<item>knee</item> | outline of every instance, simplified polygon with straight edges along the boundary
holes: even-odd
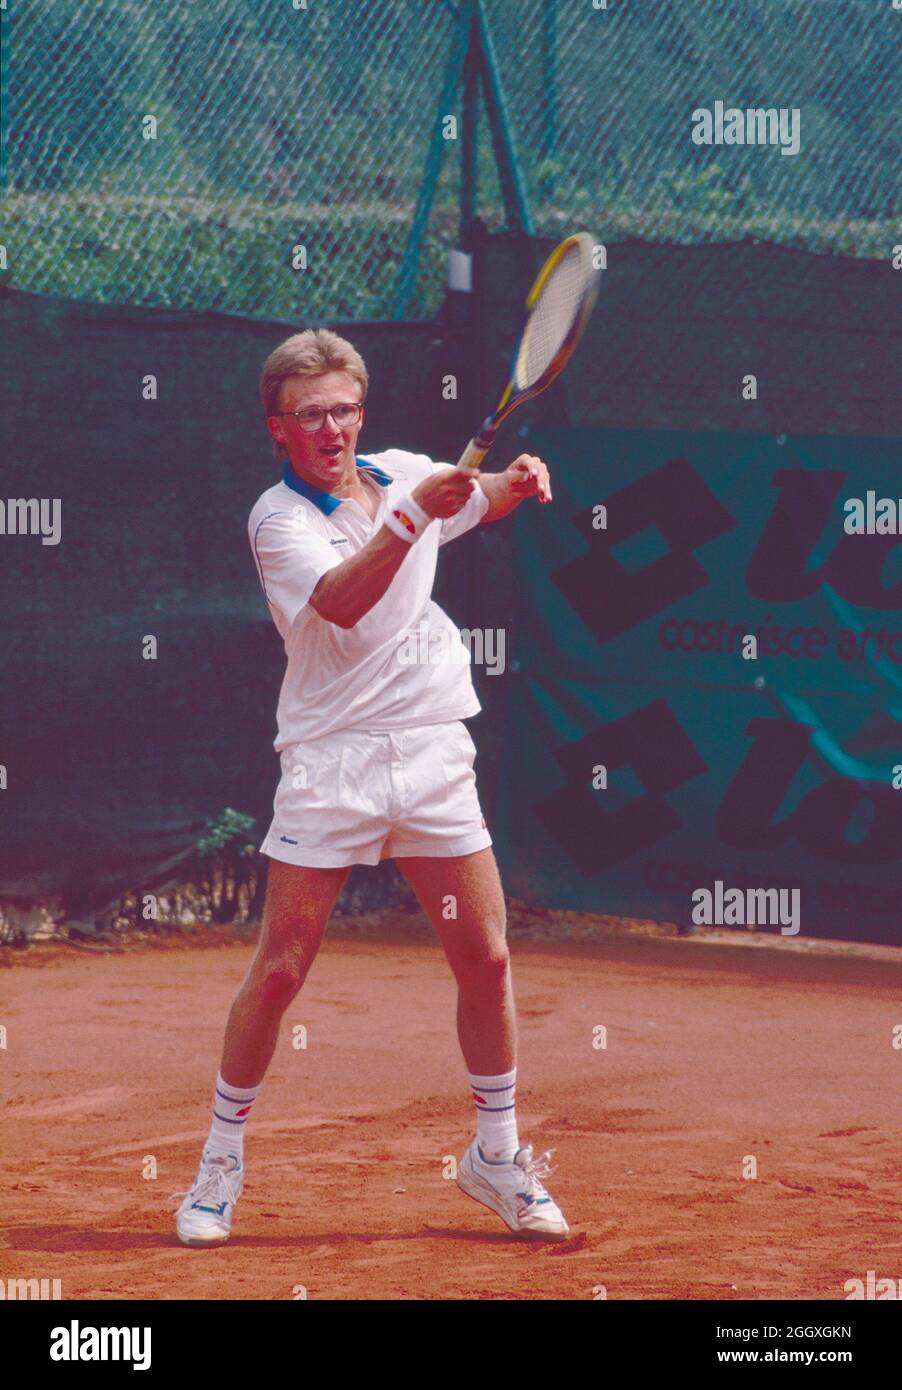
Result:
[[[260,1005],[264,1010],[281,1013],[288,1007],[302,986],[306,973],[299,962],[287,961],[265,962],[258,973],[258,992]]]
[[[495,946],[484,948],[481,952],[466,955],[459,961],[458,980],[460,987],[486,993],[502,992],[506,987],[510,965],[510,956],[506,943],[502,942]]]

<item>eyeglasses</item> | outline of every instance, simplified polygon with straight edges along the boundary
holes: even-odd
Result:
[[[360,418],[363,406],[363,402],[339,404],[327,410],[320,407],[307,407],[289,412],[274,412],[279,415],[293,415],[302,431],[307,432],[316,432],[322,428],[327,415],[331,416],[336,426],[346,428],[357,424]]]

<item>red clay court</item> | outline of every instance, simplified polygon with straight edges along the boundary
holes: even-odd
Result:
[[[603,1285],[609,1299],[843,1299],[849,1278],[902,1277],[899,1095],[902,1054],[891,1045],[899,1021],[902,960],[894,950],[810,943],[618,935],[582,945],[513,942],[515,988],[520,1017],[518,1105],[521,1141],[556,1150],[550,1186],[574,1232],[565,1243],[523,1243],[443,1176],[443,1159],[463,1154],[474,1124],[454,1027],[455,988],[440,949],[410,938],[355,940],[335,926],[289,1014],[247,1138],[248,1176],[229,1245],[213,1251],[186,1250],[177,1243],[169,1194],[190,1185],[203,1139],[227,1010],[253,952],[249,941],[205,946],[181,939],[104,955],[39,946],[2,973],[6,1025],[1,1277],[61,1278],[64,1299],[291,1299],[301,1286],[318,1299],[592,1299]],[[292,1048],[291,1028],[300,1023],[308,1030],[307,1050]],[[742,1179],[744,1156],[757,1157],[758,1179]],[[592,1047],[597,1024],[607,1027],[607,1049]],[[148,1155],[157,1160],[157,1178],[141,1176]]]

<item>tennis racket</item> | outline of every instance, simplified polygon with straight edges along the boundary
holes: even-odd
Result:
[[[560,374],[572,356],[587,324],[598,294],[601,274],[593,265],[594,239],[587,233],[578,233],[563,240],[548,257],[530,291],[526,302],[527,316],[513,360],[510,379],[494,414],[486,418],[458,461],[458,466],[475,474],[493,442],[497,429],[520,404],[544,391]]]

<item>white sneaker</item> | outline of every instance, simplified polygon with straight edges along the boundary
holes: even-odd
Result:
[[[208,1155],[205,1149],[193,1186],[187,1193],[179,1192],[172,1194],[170,1200],[183,1198],[176,1214],[176,1227],[179,1240],[187,1247],[204,1247],[223,1243],[229,1238],[233,1210],[242,1190],[244,1179],[244,1163],[235,1155]]]
[[[459,1163],[457,1183],[464,1193],[496,1212],[512,1231],[544,1239],[565,1239],[569,1234],[569,1228],[562,1213],[540,1181],[554,1171],[546,1162],[555,1150],[551,1150],[534,1160],[532,1145],[519,1147],[513,1161],[496,1163],[485,1159],[475,1138]]]

